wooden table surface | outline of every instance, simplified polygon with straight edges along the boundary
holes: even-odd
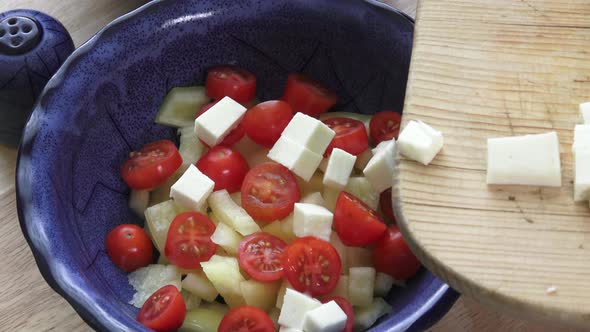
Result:
[[[72,308],[46,284],[39,272],[19,227],[17,217],[15,199],[14,170],[16,158],[16,149],[0,146],[0,253],[0,297],[0,331],[89,331],[90,329],[78,316]],[[20,8],[29,8],[43,11],[59,19],[71,33],[77,47],[104,25],[115,18],[142,4],[144,0],[3,0],[0,3],[0,12]],[[462,296],[445,318],[431,329],[437,332],[473,331],[575,331],[545,324],[524,321],[489,309]],[[414,16],[416,9],[416,0],[384,0]]]

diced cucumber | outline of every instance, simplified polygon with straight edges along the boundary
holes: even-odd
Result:
[[[150,195],[149,206],[155,205],[161,203],[170,199],[170,188],[182,175],[186,169],[186,167],[181,166],[174,174],[169,177],[161,184],[152,191],[151,190]]]
[[[370,306],[373,300],[375,277],[376,272],[374,268],[370,267],[351,267],[349,270],[349,283],[348,294],[350,303],[354,306]]]
[[[326,206],[326,203],[321,193],[319,192],[313,192],[304,196],[301,200],[302,203],[313,204],[318,205],[324,207]]]
[[[129,274],[128,277],[129,284],[134,288],[136,292],[129,303],[140,309],[144,303],[155,291],[164,286],[171,284],[181,290],[181,276],[177,268],[172,265],[165,265],[153,264],[146,267],[141,268]]]
[[[244,136],[241,140],[234,144],[233,148],[237,151],[244,157],[250,168],[252,168],[262,163],[271,161],[267,156],[269,149],[257,144],[253,141],[247,136]]]
[[[177,214],[183,212],[184,210],[172,200],[169,200],[150,207],[145,210],[145,216],[146,222],[152,236],[152,238],[157,249],[163,254],[167,235],[170,225]]]
[[[179,332],[212,332],[217,331],[221,321],[227,311],[221,308],[221,306],[202,305],[198,308],[187,312],[183,324],[179,330]]]
[[[218,223],[214,232],[211,236],[211,241],[217,244],[223,248],[228,254],[235,256],[237,255],[239,245],[243,237],[225,223],[221,222],[222,223]]]
[[[187,291],[205,300],[210,302],[214,301],[218,294],[218,292],[213,285],[202,271],[197,270],[188,274],[182,281],[182,288]]]
[[[217,219],[229,226],[239,233],[244,236],[260,231],[260,228],[248,214],[245,210],[234,202],[226,190],[219,190],[211,194],[208,199],[208,202]]]
[[[368,306],[364,307],[354,307],[354,331],[365,331],[377,321],[380,317],[385,315],[391,312],[392,308],[386,301],[381,298],[374,298],[372,303]]]
[[[194,125],[190,125],[192,126],[180,128],[178,131],[180,135],[180,141],[179,152],[182,158],[184,167],[186,168],[191,164],[195,164],[201,157],[205,153],[206,149],[205,145],[196,137],[194,130]]]
[[[225,257],[214,255],[209,261],[200,263],[205,274],[228,305],[231,308],[246,304],[241,291],[240,284],[244,279],[240,272],[239,264],[236,258],[232,257]]]
[[[338,117],[343,118],[348,118],[356,120],[363,122],[366,128],[367,134],[368,136],[369,134],[369,126],[372,115],[368,115],[355,113],[345,112],[327,112],[329,113],[324,113],[318,118],[321,120]]]
[[[132,211],[143,219],[145,218],[144,213],[145,209],[148,207],[150,195],[148,190],[131,190],[129,198],[129,206]]]
[[[393,285],[395,280],[390,276],[386,274],[381,272],[377,272],[375,279],[374,294],[376,296],[383,296],[383,297],[387,295]]]
[[[161,105],[155,120],[156,123],[177,128],[187,127],[194,124],[195,115],[203,105],[209,103],[210,98],[206,96],[205,87],[201,86],[194,86],[192,87],[177,87],[172,89],[168,94]]]
[[[181,289],[181,295],[185,303],[187,312],[188,311],[193,310],[199,307],[201,303],[201,298],[183,289],[182,291]]]
[[[279,289],[281,286],[281,281],[271,282],[262,282],[253,279],[249,280],[243,281],[240,284],[242,293],[247,305],[255,306],[265,311],[267,311],[274,307]]]
[[[345,189],[345,191],[352,194],[361,200],[370,207],[375,210],[377,210],[379,203],[379,199],[380,195],[377,193],[375,191],[368,180],[364,177],[360,176],[361,177],[351,177]]]

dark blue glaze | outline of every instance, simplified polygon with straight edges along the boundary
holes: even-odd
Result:
[[[127,208],[128,190],[119,177],[119,167],[130,151],[156,139],[173,138],[173,130],[153,123],[158,106],[171,87],[202,83],[207,69],[216,64],[237,64],[257,74],[261,100],[280,97],[287,73],[301,70],[337,91],[340,98],[337,110],[371,114],[384,109],[402,110],[413,35],[413,21],[391,8],[357,0],[240,0],[163,0],[154,1],[114,22],[74,53],[48,84],[25,129],[17,171],[17,199],[21,225],[43,275],[51,286],[69,301],[91,326],[102,331],[147,330],[135,321],[136,309],[127,304],[133,293],[124,274],[113,266],[104,252],[103,241],[108,231],[120,223],[142,223]],[[394,288],[387,298],[395,310],[371,331],[401,331],[427,328],[450,308],[458,295],[428,271],[422,271],[403,288]]]

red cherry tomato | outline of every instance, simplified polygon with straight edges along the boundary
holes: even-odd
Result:
[[[247,162],[240,153],[228,147],[220,146],[215,146],[199,159],[195,166],[203,173],[215,182],[214,191],[225,189],[231,193],[239,191],[243,181],[249,169]]]
[[[330,108],[337,102],[337,97],[335,93],[329,90],[320,83],[305,76],[304,74],[294,73],[288,76],[285,90],[282,99],[290,105],[295,112],[301,112],[311,116],[316,116],[327,111]]]
[[[281,279],[283,275],[283,267],[281,261],[282,257],[287,245],[284,241],[279,238],[268,233],[260,232],[246,236],[240,243],[238,251],[239,265],[254,279],[260,281],[273,281]]]
[[[255,98],[256,90],[256,78],[253,74],[246,70],[235,66],[219,66],[209,69],[206,81],[206,95],[213,99],[219,100],[227,96],[240,103],[245,103]]]
[[[330,243],[314,237],[309,236],[296,239],[287,247],[284,253],[282,261],[286,277],[296,291],[308,293],[313,297],[326,295],[333,291],[337,285],[340,275],[342,266],[338,252]]]
[[[391,226],[376,242],[372,253],[374,266],[376,271],[385,273],[397,280],[404,280],[413,276],[420,269],[421,264],[412,252],[404,240],[400,231],[396,226]]]
[[[358,155],[368,149],[369,144],[365,126],[363,122],[357,120],[346,118],[331,118],[321,121],[335,131],[336,135],[332,140],[325,153],[325,156],[329,156],[334,148],[338,148],[354,155]]]
[[[222,320],[217,331],[220,332],[275,332],[274,324],[268,315],[262,310],[253,306],[239,306],[229,311]]]
[[[382,221],[376,212],[369,207],[363,202],[349,193],[342,191],[337,200],[333,220],[335,229],[341,240],[345,245],[352,246],[366,246],[376,241],[385,231],[387,227]]]
[[[396,219],[393,211],[392,202],[392,189],[390,188],[380,194],[380,202],[381,210],[387,219],[388,218],[391,222],[396,223]]]
[[[166,332],[173,331],[181,327],[186,315],[186,306],[180,293],[176,287],[172,285],[166,285],[158,290],[145,301],[137,316],[137,320],[142,324],[151,329],[157,332]]]
[[[349,301],[342,297],[338,296],[331,296],[323,299],[321,303],[327,303],[331,301],[335,301],[338,306],[343,310],[347,317],[346,324],[342,332],[353,332],[354,314],[353,308]]]
[[[150,239],[142,228],[132,224],[124,224],[118,226],[108,233],[106,238],[105,245],[108,255],[115,265],[125,272],[131,272],[148,265],[153,261],[153,247]]]
[[[281,134],[293,117],[293,112],[289,104],[283,101],[273,100],[261,103],[248,110],[243,121],[243,125],[247,136],[251,138],[255,142],[260,145],[269,148],[273,146],[279,138]]]
[[[208,261],[215,253],[218,245],[211,241],[210,237],[215,230],[215,226],[211,220],[205,215],[197,212],[184,212],[175,217],[170,226],[167,236],[165,247],[165,255],[171,262],[179,267],[188,269],[199,268],[201,262]]]
[[[371,139],[372,139],[374,144],[376,145],[383,141],[390,140],[394,138],[397,139],[399,135],[401,119],[401,115],[399,113],[391,111],[383,111],[376,114],[371,118],[369,126]]]
[[[182,158],[177,148],[174,143],[168,140],[160,140],[148,144],[144,146],[138,151],[131,152],[129,157],[123,164],[120,170],[122,178],[130,188],[137,190],[142,190],[151,189],[161,184],[181,166],[182,162]]]
[[[227,134],[225,138],[217,145],[231,146],[243,138],[245,132],[241,121],[232,131]],[[218,102],[212,102],[205,105],[196,113],[195,118],[197,118],[207,111]],[[210,147],[206,143],[200,140],[203,145]]]
[[[294,209],[294,204],[300,200],[301,196],[296,177],[289,169],[277,163],[269,162],[257,166],[251,169],[246,176],[243,182],[241,190],[241,198],[242,206],[256,221],[272,221],[282,219],[288,216]]]

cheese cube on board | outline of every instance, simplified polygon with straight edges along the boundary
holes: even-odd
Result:
[[[282,326],[281,326],[279,330],[279,332],[303,332],[303,330],[293,328]]]
[[[550,133],[510,137],[492,138],[488,139],[487,180],[487,184],[502,184],[548,186],[561,186],[561,170],[558,138],[556,132],[548,132]]]
[[[590,148],[590,124],[585,124],[583,125],[576,125],[574,128],[574,141],[572,145],[572,151],[575,156],[577,148]]]
[[[410,121],[400,134],[397,142],[400,153],[407,158],[417,161],[427,166],[434,158],[442,148],[444,143],[442,133],[438,131],[421,121]]]
[[[387,145],[378,150],[378,151],[371,159],[364,169],[363,172],[366,178],[378,194],[386,190],[392,186],[393,179],[393,175],[395,168],[395,164],[394,157],[396,145],[395,141],[391,140]]]
[[[225,97],[219,101],[206,112],[200,116],[195,121],[195,132],[198,138],[199,138],[209,146],[214,146],[221,142],[238,124],[244,115],[247,109],[243,106],[229,97]]]
[[[582,122],[582,123],[586,124],[590,124],[590,102],[586,102],[584,103],[580,103],[579,105],[579,109]]]
[[[318,205],[303,203],[295,203],[294,212],[293,230],[296,236],[300,237],[309,236],[314,236],[326,241],[330,241],[330,237],[332,233],[332,228],[333,214],[326,208]]]
[[[576,148],[576,152],[574,155],[574,200],[578,202],[590,199],[590,148]]]
[[[338,148],[334,148],[329,158],[327,167],[324,174],[323,183],[327,186],[339,189],[343,189],[347,184],[351,173],[354,167],[356,160],[356,156]]]
[[[313,310],[309,311],[305,316],[303,329],[304,331],[325,332],[341,332],[346,324],[347,316],[335,301],[330,301]]]
[[[319,155],[323,155],[326,149],[335,135],[335,132],[322,122],[305,114],[298,112],[289,123],[282,133],[281,135]]]
[[[201,211],[206,203],[208,197],[213,191],[214,185],[215,185],[213,181],[197,169],[197,167],[191,164],[180,178],[174,183],[170,189],[170,197],[174,199],[175,202],[185,207],[195,211]]]
[[[278,321],[281,326],[283,326],[302,330],[306,313],[321,306],[322,303],[306,295],[291,289],[287,288],[285,293],[280,315]]]
[[[306,181],[309,181],[315,172],[322,160],[322,155],[314,152],[285,136],[281,136],[269,152],[267,156],[272,160],[283,165],[292,171],[297,175]]]

